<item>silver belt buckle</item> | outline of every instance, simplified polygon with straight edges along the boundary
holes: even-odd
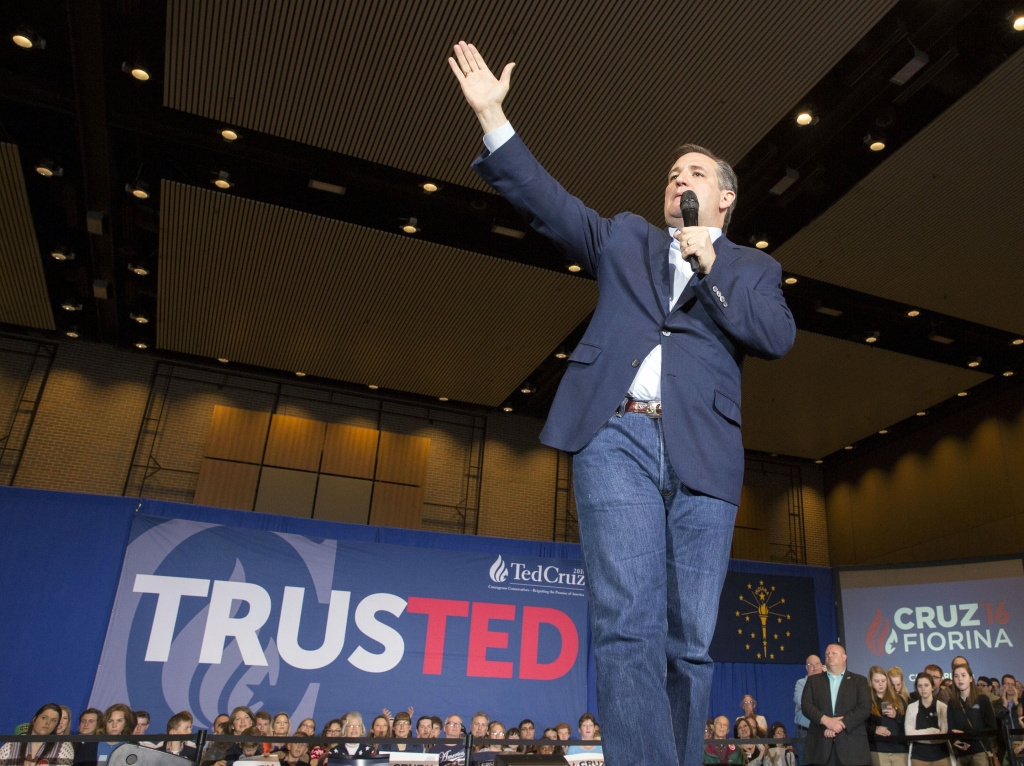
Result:
[[[646,414],[653,417],[658,415],[657,408],[659,403],[654,401],[650,401],[646,403]]]

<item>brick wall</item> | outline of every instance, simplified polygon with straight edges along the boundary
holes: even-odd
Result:
[[[154,356],[83,341],[60,342],[14,484],[56,490],[150,497],[188,503],[192,500],[214,407],[219,405],[270,412],[430,438],[423,526],[427,529],[514,538],[551,540],[555,529],[559,453],[538,443],[542,421],[514,414],[393,400],[376,394],[264,376],[239,374],[229,368],[177,366]],[[809,563],[829,563],[820,472],[804,466],[796,470],[805,479],[802,488]],[[16,395],[28,368],[2,359],[0,374],[0,424],[11,421]],[[776,543],[785,539],[791,482],[788,477],[779,485],[768,532]],[[564,534],[566,505],[574,516],[571,495],[560,494],[559,540]],[[765,481],[748,464],[748,481]],[[563,454],[560,471],[567,473],[569,460]]]

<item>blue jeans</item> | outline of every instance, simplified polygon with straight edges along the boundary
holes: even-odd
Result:
[[[726,501],[698,494],[682,486],[666,455],[662,420],[619,411],[573,460],[574,487],[587,579],[596,658],[598,710],[605,756],[608,765],[694,766],[700,764],[713,670],[708,651],[716,624],[719,599],[726,574],[737,507]]]

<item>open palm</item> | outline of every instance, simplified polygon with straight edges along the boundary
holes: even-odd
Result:
[[[509,89],[511,72],[515,64],[510,62],[503,69],[499,79],[494,76],[477,50],[473,45],[461,41],[454,46],[455,57],[449,57],[448,62],[459,82],[466,100],[478,115],[489,110],[499,108]]]

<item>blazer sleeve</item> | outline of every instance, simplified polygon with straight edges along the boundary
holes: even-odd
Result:
[[[699,278],[694,287],[695,293],[713,320],[750,355],[766,359],[777,359],[786,354],[794,344],[796,329],[795,322],[783,295],[780,263],[767,256],[763,256],[763,266],[758,276],[751,280],[748,267],[743,258],[728,263],[716,258],[709,273]]]
[[[590,275],[596,277],[603,244],[608,237],[614,219],[604,218],[566,191],[541,165],[524,144],[519,135],[515,134],[493,153],[484,152],[471,164],[474,170],[526,217],[529,225],[541,234],[557,243]]]
[[[814,699],[812,678],[809,678],[804,688],[801,703],[803,713],[810,721],[812,725],[820,725],[821,718],[827,714],[818,708]]]
[[[843,714],[843,722],[849,732],[853,727],[859,726],[867,720],[871,713],[872,705],[870,688],[866,678],[862,676],[855,676],[855,685],[856,697],[853,707]]]

